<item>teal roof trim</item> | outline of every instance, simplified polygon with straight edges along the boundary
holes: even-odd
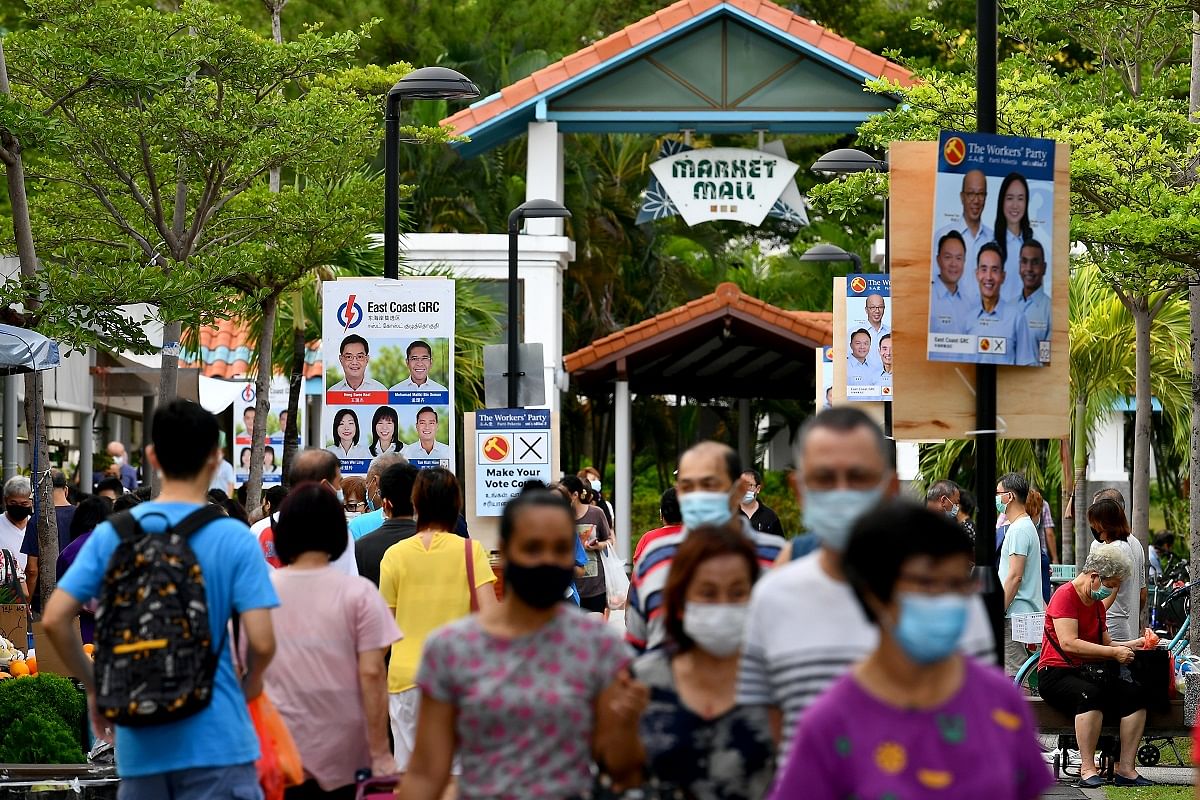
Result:
[[[470,129],[457,131],[471,140],[452,144],[464,158],[477,155],[525,133],[527,124],[536,120],[557,120],[563,132],[627,132],[666,133],[688,128],[704,133],[741,132],[763,129],[778,133],[853,133],[871,113],[848,112],[777,112],[715,111],[708,115],[689,112],[665,112],[662,118],[649,118],[642,112],[555,112],[547,109],[550,102],[669,43],[683,38],[695,30],[723,17],[732,19],[795,50],[829,68],[860,82],[872,80],[875,76],[728,3],[723,2],[523,101]],[[476,108],[500,97],[497,93],[470,105]]]

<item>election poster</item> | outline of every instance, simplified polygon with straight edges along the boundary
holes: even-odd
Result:
[[[549,484],[553,482],[552,464],[551,411],[543,409],[488,409],[475,412],[475,513],[477,517],[500,516],[506,503],[518,495],[526,482],[536,480]]]
[[[816,373],[818,377],[816,389],[817,393],[815,407],[819,410],[833,408],[834,359],[834,350],[832,346],[821,346],[815,353],[817,361],[816,368]]]
[[[940,135],[934,205],[927,353],[928,360],[1040,367],[1050,361],[1052,268],[1066,269],[1067,265],[1050,263],[1053,252],[1054,168],[1055,144],[1052,140],[945,131]]]
[[[848,350],[846,357],[846,398],[848,402],[891,402],[893,394],[890,275],[854,274],[846,278],[846,339]]]
[[[400,280],[350,279],[323,284],[323,359],[325,390],[320,445],[339,457],[343,475],[365,475],[373,459],[387,452],[401,453],[417,468],[442,467],[455,470],[454,379],[455,282],[446,278],[416,278]]]
[[[289,393],[288,380],[282,376],[275,376],[269,386],[268,411],[263,459],[263,485],[280,484],[283,457],[284,431],[287,424]],[[233,407],[234,427],[235,485],[240,486],[249,480],[252,448],[251,432],[255,421],[257,397],[256,382],[248,381],[242,385]],[[302,405],[298,412],[297,426],[299,439],[299,447],[304,448]]]

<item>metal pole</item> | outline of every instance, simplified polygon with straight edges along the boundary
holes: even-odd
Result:
[[[397,279],[399,254],[398,245],[399,166],[398,161],[400,106],[400,95],[389,94],[386,101],[385,122],[385,170],[384,275],[385,279]]]
[[[522,211],[518,208],[510,214],[508,222],[508,271],[507,366],[507,404],[509,408],[518,408],[518,395],[519,307],[518,253],[520,229],[523,217]]]
[[[17,375],[10,375],[4,379],[3,424],[3,470],[5,480],[18,474],[20,465],[18,452],[19,438],[19,411],[18,388],[23,378]]]
[[[976,561],[985,601],[993,626],[999,664],[1004,665],[1003,636],[1004,617],[1003,598],[993,561],[996,514],[994,502],[988,502],[987,497],[994,497],[996,482],[996,366],[991,364],[977,364],[976,370],[976,492],[978,507]],[[977,131],[995,134],[997,126],[997,57],[998,41],[996,0],[977,0],[977,25],[978,59],[976,86],[977,98]]]
[[[632,511],[632,458],[631,395],[627,375],[620,375],[615,383],[614,401],[615,453],[615,471],[616,483],[614,495],[615,526],[619,534],[619,555],[624,559],[625,563],[631,565],[632,541],[631,515]]]
[[[82,492],[91,493],[93,485],[93,463],[95,436],[94,431],[95,410],[88,413],[80,415],[81,426],[80,431],[80,452],[78,468],[79,487]]]

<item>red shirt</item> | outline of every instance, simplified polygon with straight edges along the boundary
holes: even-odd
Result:
[[[283,566],[277,555],[275,545],[273,527],[268,527],[260,532],[258,539],[266,560],[272,567],[278,569]]]
[[[1103,636],[1107,629],[1104,604],[1096,600],[1089,608],[1080,598],[1072,582],[1068,582],[1055,591],[1045,611],[1045,627],[1040,659],[1038,663],[1038,669],[1049,667],[1076,667],[1088,659],[1071,656],[1072,663],[1068,663],[1059,652],[1061,645],[1053,625],[1053,619],[1076,619],[1078,623],[1078,637],[1085,641],[1097,644],[1103,644]]]
[[[656,539],[665,536],[677,533],[682,530],[682,524],[666,525],[666,526],[646,532],[642,535],[637,544],[633,556],[633,563],[636,564],[645,548]]]

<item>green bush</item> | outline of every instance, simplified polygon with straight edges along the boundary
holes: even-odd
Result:
[[[0,763],[29,763],[50,764],[83,763],[84,759],[77,732],[81,730],[86,712],[86,700],[68,678],[50,674],[10,679],[0,683],[0,720],[6,721],[0,741]]]

